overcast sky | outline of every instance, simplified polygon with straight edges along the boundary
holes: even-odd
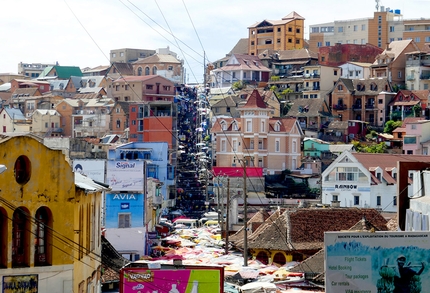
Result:
[[[128,48],[151,49],[170,47],[185,63],[187,70],[187,83],[202,82],[205,51],[207,60],[214,61],[223,57],[231,50],[240,38],[246,38],[248,33],[247,27],[258,21],[269,20],[278,20],[294,11],[305,18],[305,33],[307,38],[309,25],[347,19],[366,18],[372,17],[375,10],[375,0],[303,0],[299,1],[283,0],[235,0],[99,0],[10,0],[1,4],[0,26],[2,34],[0,45],[0,73],[11,72],[16,74],[18,62],[35,63],[58,63],[64,66],[94,67],[109,64],[109,52],[113,49]],[[401,10],[404,19],[430,18],[430,0],[381,0],[379,5]]]

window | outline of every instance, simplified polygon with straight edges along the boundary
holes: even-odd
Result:
[[[381,206],[381,196],[377,196],[376,200],[377,199],[376,205],[378,206]]]
[[[290,27],[288,27],[288,32],[292,32],[292,28]]]
[[[317,47],[321,47],[322,46],[322,42],[317,42]]]
[[[366,44],[366,43],[365,39],[361,39],[361,44]]]
[[[338,27],[338,32],[343,32],[343,27]]]
[[[338,85],[338,91],[343,91],[343,85]]]
[[[393,196],[393,206],[397,206],[397,196]]]
[[[336,71],[335,69],[333,73],[336,77],[338,72],[337,69]]]
[[[130,213],[119,213],[118,216],[118,228],[131,228],[131,223],[130,219],[131,217]]]
[[[398,71],[398,78],[402,78],[402,71]]]
[[[394,26],[390,26],[389,30],[390,28],[390,32],[394,32],[395,31],[395,27]]]
[[[258,148],[259,150],[263,150],[264,148],[263,140],[259,140],[258,143]]]
[[[237,139],[233,139],[232,142],[232,150],[233,152],[237,152],[237,146],[238,144]]]
[[[31,174],[31,163],[28,157],[22,155],[18,157],[15,163],[14,167],[14,171],[16,182],[20,184],[24,184],[28,182],[30,180]]]
[[[265,126],[265,121],[261,121],[260,128],[261,126],[260,132],[264,133],[265,131],[266,133]]]
[[[27,212],[19,208],[14,211],[13,215],[12,232],[12,267],[24,267],[29,265],[27,257],[28,253],[29,235],[30,228],[29,225],[29,221],[25,214]]]
[[[332,201],[338,201],[338,195],[332,195]]]
[[[419,43],[420,41],[420,37],[416,37],[415,40],[416,43]]]
[[[292,38],[288,38],[288,43],[292,43]]]
[[[149,67],[146,67],[145,70],[145,75],[150,75],[150,71]]]
[[[227,140],[223,139],[221,141],[221,152],[226,152],[226,141]]]
[[[173,66],[168,66],[168,70],[171,71],[173,70]]]
[[[354,205],[359,205],[360,204],[360,200],[359,196],[355,195],[354,198]]]
[[[246,123],[246,132],[252,132],[252,122],[251,120],[247,120]]]
[[[255,44],[255,42],[253,41],[251,41],[251,46],[254,46]]]
[[[426,36],[425,38],[425,42],[430,42],[430,36]]]
[[[157,68],[155,65],[152,69],[152,75],[157,75]]]
[[[361,29],[362,31],[366,30],[366,25],[364,24],[361,25]]]
[[[42,208],[38,209],[36,213],[36,225],[34,245],[35,250],[34,259],[35,266],[48,265],[50,262],[51,253],[48,249],[51,247],[48,242],[48,236],[49,230],[45,227],[49,227],[49,218],[48,213],[46,209],[42,207]]]
[[[278,45],[279,44],[281,43],[281,39],[279,37],[277,40]]]
[[[280,140],[278,139],[276,139],[275,144],[275,152],[280,152]]]
[[[353,27],[353,31],[357,31],[358,29],[358,25],[354,25]]]
[[[115,58],[116,57],[116,53],[112,53],[112,57]]]
[[[311,30],[312,33],[319,33],[319,27],[312,27]]]
[[[295,153],[297,152],[297,142],[295,141],[293,141],[293,145],[292,152]]]
[[[272,40],[270,39],[266,39],[265,42],[265,44],[272,44]]]
[[[277,29],[277,32],[281,32],[281,28],[279,26]]]
[[[152,90],[153,89],[153,85],[151,85],[147,84],[146,87],[147,90]]]
[[[120,128],[121,122],[119,119],[117,120],[116,121],[116,128]]]
[[[296,28],[296,33],[299,34],[300,34],[300,28]]]
[[[275,131],[278,132],[280,131],[280,124],[278,121],[275,125]]]
[[[296,44],[300,44],[300,39],[298,37],[296,40]]]
[[[325,46],[330,46],[330,41],[326,41],[325,44]]]

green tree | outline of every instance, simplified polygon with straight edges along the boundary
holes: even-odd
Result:
[[[278,91],[278,87],[276,85],[272,85],[270,88],[270,90],[274,92]]]
[[[386,142],[382,142],[378,144],[373,144],[365,147],[364,150],[364,152],[369,153],[385,153],[387,146],[385,143]]]
[[[233,90],[240,90],[244,88],[245,86],[243,82],[244,81],[236,81],[238,82],[234,82],[232,86]]]
[[[421,117],[421,113],[422,109],[420,104],[415,104],[417,105],[414,105],[412,110],[414,117]]]
[[[392,134],[393,130],[397,129],[396,128],[401,126],[403,122],[402,121],[398,121],[390,120],[385,123],[384,132],[385,133]]]

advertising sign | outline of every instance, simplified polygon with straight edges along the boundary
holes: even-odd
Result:
[[[107,177],[106,184],[109,184],[110,188],[114,191],[144,191],[144,175],[143,171],[144,167],[144,161],[107,161]]]
[[[325,232],[325,260],[326,292],[364,293],[383,292],[426,292],[424,288],[430,288],[430,232],[426,231],[419,232],[378,232],[374,233],[364,232]]]
[[[79,173],[99,182],[104,182],[105,180],[105,161],[103,160],[73,160],[73,171]]]
[[[2,282],[3,284],[3,288],[2,292],[5,293],[12,293],[25,292],[34,293],[38,292],[38,275],[36,274],[30,274],[28,275],[21,275],[7,276],[3,276]]]
[[[121,271],[121,293],[154,292],[179,293],[220,293],[223,289],[222,283],[223,281],[221,276],[222,270],[221,268],[204,268],[182,269],[158,269],[136,268],[126,268]]]

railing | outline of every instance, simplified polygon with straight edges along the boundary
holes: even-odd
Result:
[[[406,80],[411,81],[415,79],[414,75],[408,75],[406,78]]]
[[[353,105],[352,108],[354,111],[361,111],[362,109],[362,105]]]
[[[347,105],[340,105],[334,104],[333,107],[334,110],[345,110],[347,109]]]
[[[430,74],[422,74],[421,76],[420,74],[420,79],[430,79]]]
[[[374,105],[372,105],[366,104],[365,107],[366,110],[375,110],[375,109]]]

